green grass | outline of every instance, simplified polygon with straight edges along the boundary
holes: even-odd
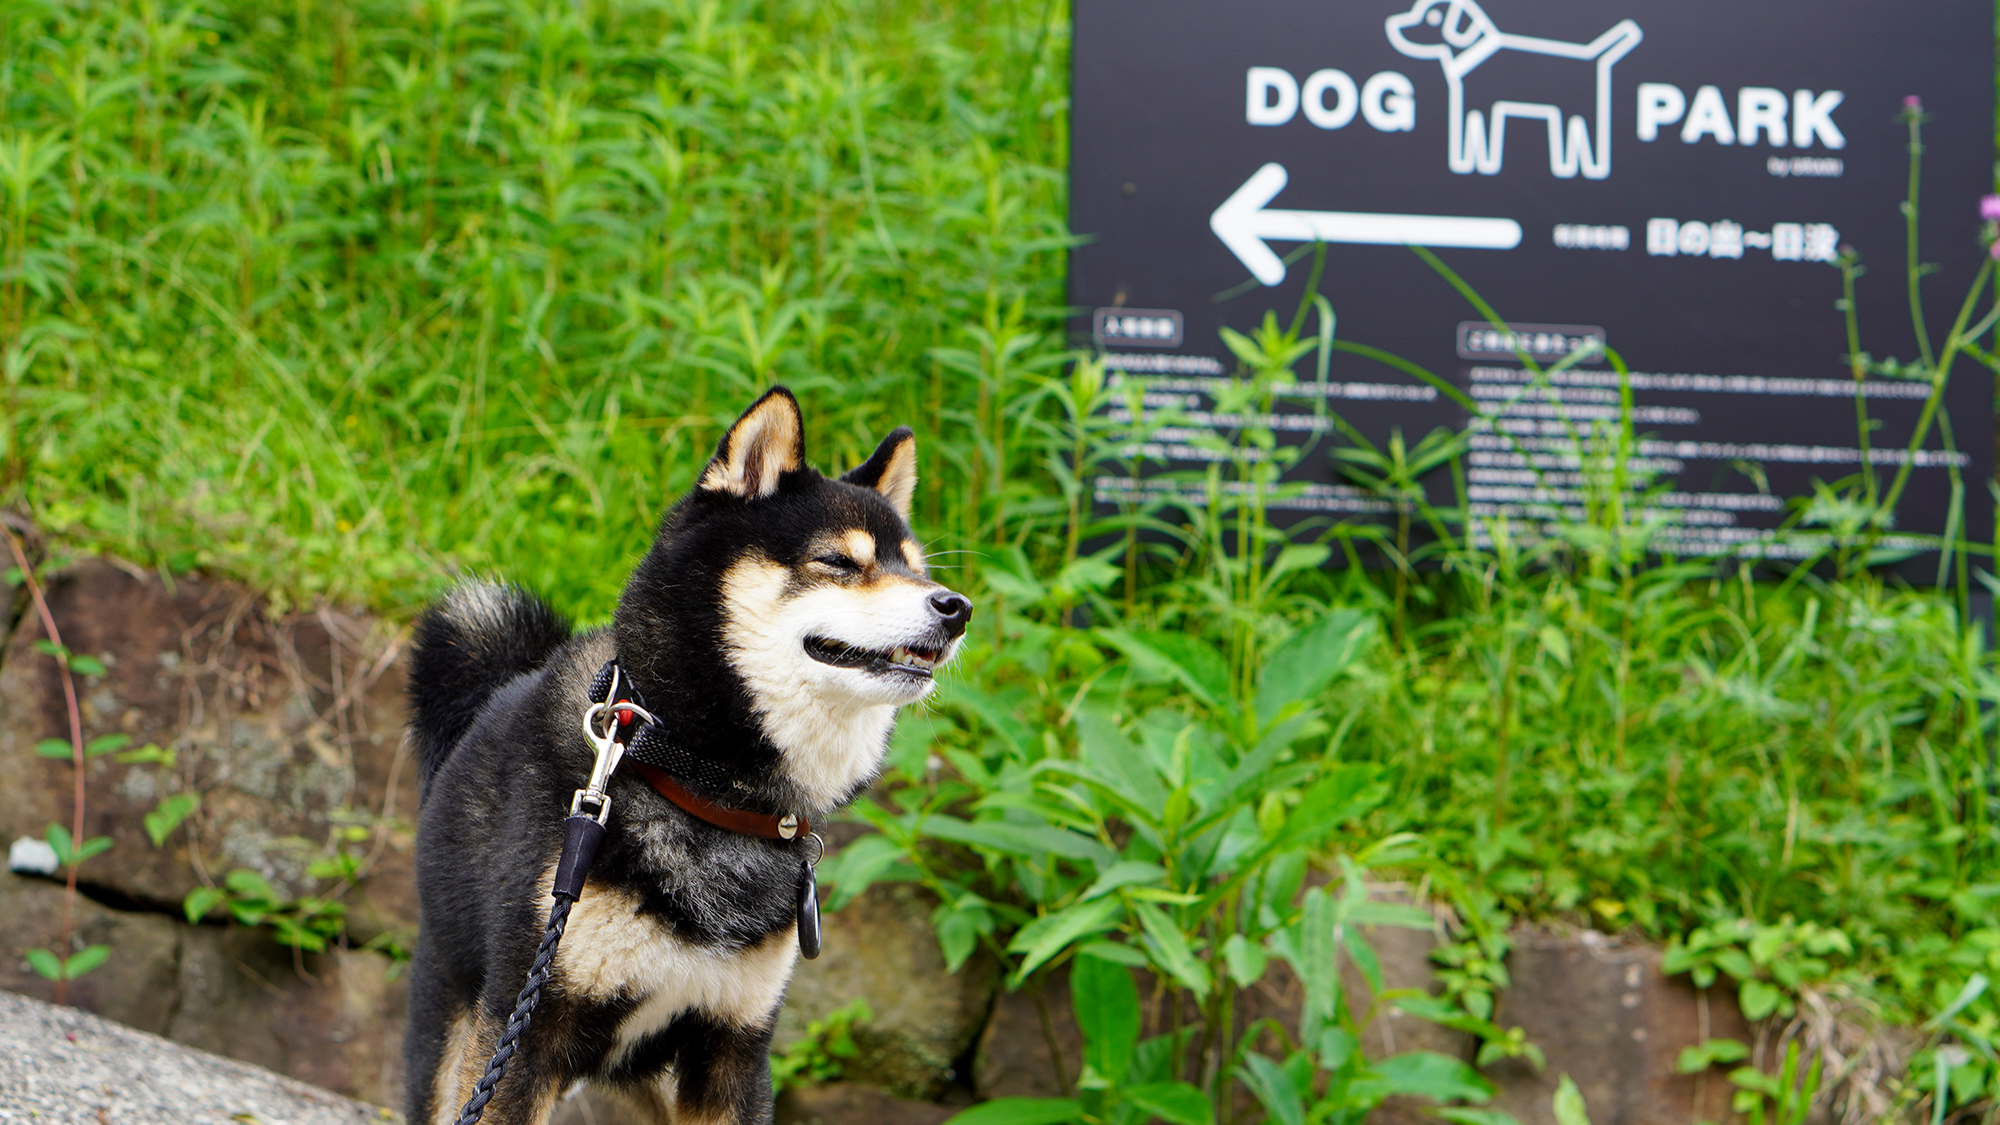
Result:
[[[978,8],[815,4],[88,4],[6,8],[0,177],[5,186],[5,427],[0,429],[0,488],[79,542],[178,567],[215,566],[295,598],[355,599],[407,613],[449,568],[506,568],[585,616],[600,617],[662,510],[749,396],[773,380],[790,384],[809,408],[812,455],[827,465],[852,463],[898,422],[927,419],[925,522],[971,535],[990,510],[947,501],[945,483],[970,480],[997,505],[1006,481],[984,427],[1024,346],[1047,348],[1060,295],[1065,12],[1039,0]]]
[[[1118,458],[1100,407],[1117,393],[1061,366],[1067,6],[1047,0],[929,3],[160,3],[108,1],[0,9],[0,502],[26,508],[65,553],[109,551],[174,572],[200,568],[253,581],[287,606],[329,598],[407,617],[455,571],[505,572],[587,620],[602,620],[658,518],[744,403],[774,380],[801,394],[813,459],[844,469],[895,424],[918,426],[923,471],[916,521],[955,583],[980,597],[975,642],[931,711],[908,722],[895,785],[922,788],[931,745],[992,795],[1076,748],[1079,708],[1107,713],[1136,739],[1168,716],[1226,724],[1254,694],[1263,656],[1336,606],[1366,609],[1382,627],[1287,751],[1300,762],[1380,762],[1392,786],[1363,835],[1411,830],[1484,916],[1558,915],[1662,937],[1790,916],[1844,929],[1853,951],[1753,974],[1850,995],[1910,1022],[1943,1012],[1975,972],[2000,973],[2000,853],[1990,741],[2000,680],[1954,599],[1866,575],[1778,584],[1707,563],[1646,563],[1617,501],[1554,543],[1438,553],[1430,571],[1318,569],[1356,530],[1319,524],[1280,544],[1252,505],[1186,521],[1156,511],[1096,522],[1068,464]],[[1937,1034],[1989,1051],[2000,1013],[1987,994]],[[1425,447],[1349,459],[1394,495]],[[978,891],[1032,915],[1051,883],[1017,873]],[[1260,537],[1275,552],[1233,562],[1221,545]]]

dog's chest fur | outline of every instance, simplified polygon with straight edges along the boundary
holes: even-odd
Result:
[[[555,975],[565,991],[595,1003],[630,1009],[616,1029],[616,1053],[621,1053],[686,1012],[697,1012],[726,1025],[748,1028],[764,1025],[778,1008],[799,952],[794,930],[776,931],[754,945],[739,947],[692,943],[677,935],[665,922],[645,912],[641,900],[626,890],[591,881],[574,907],[555,964]]]

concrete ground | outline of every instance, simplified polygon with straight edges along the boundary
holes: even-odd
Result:
[[[0,1122],[34,1122],[38,1125],[380,1125],[399,1118],[384,1109],[351,1100],[258,1067],[203,1052],[66,1007],[58,1007],[12,993],[0,992]]]

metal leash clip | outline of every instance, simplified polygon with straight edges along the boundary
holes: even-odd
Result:
[[[618,738],[618,729],[636,718],[647,723],[657,721],[651,713],[634,703],[617,698],[621,673],[615,669],[605,702],[593,702],[583,711],[582,724],[585,735],[595,748],[595,760],[587,787],[575,791],[570,811],[571,816],[581,815],[585,803],[596,805],[595,819],[601,824],[607,823],[611,801],[605,791],[609,778],[622,759],[626,747]],[[597,728],[599,718],[606,720],[601,734]]]

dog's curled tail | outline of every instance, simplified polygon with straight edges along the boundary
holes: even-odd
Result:
[[[536,595],[511,584],[471,581],[453,587],[416,621],[407,685],[411,709],[410,728],[417,752],[421,788],[427,790],[431,779],[496,689],[516,676],[535,670],[571,635],[571,623]]]

